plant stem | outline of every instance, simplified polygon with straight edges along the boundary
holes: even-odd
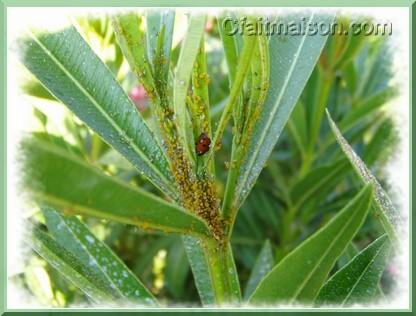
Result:
[[[218,241],[214,239],[204,240],[202,245],[205,250],[213,286],[216,300],[218,304],[231,303],[239,302],[241,299],[240,289],[234,263],[230,245],[228,242]]]
[[[290,207],[284,215],[283,217],[283,221],[281,239],[281,245],[283,249],[287,249],[292,240],[293,236],[293,233],[292,228],[294,219],[297,212],[297,209],[294,207]]]
[[[312,114],[312,120],[310,126],[310,130],[309,141],[304,158],[302,164],[300,173],[301,177],[305,176],[309,171],[314,159],[314,154],[313,152],[318,139],[321,125],[322,119],[324,115],[328,100],[333,79],[332,73],[328,72],[324,72],[322,82],[318,99],[316,105],[315,110]]]
[[[215,306],[229,304],[235,304],[241,301],[240,287],[231,250],[230,244],[213,238],[207,238],[203,239],[186,236],[183,238],[186,250],[200,298],[204,306]]]

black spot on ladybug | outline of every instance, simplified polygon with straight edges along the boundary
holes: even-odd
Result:
[[[206,133],[201,133],[201,134],[198,139],[198,140],[195,145],[196,151],[196,152],[198,155],[202,155],[206,153],[210,148],[211,140]]]

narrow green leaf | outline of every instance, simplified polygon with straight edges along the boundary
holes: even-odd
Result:
[[[232,29],[227,28],[227,24],[229,26],[233,24],[226,21],[232,21],[229,19],[237,18],[232,13],[228,13],[217,18],[219,34],[220,34],[223,46],[225,57],[227,63],[228,69],[229,85],[231,88],[235,79],[237,70],[238,58],[239,53],[238,48],[238,40],[242,41],[241,35],[238,33],[233,35],[229,35]]]
[[[43,260],[36,257],[32,257],[25,262],[24,273],[24,282],[27,287],[30,291],[42,305],[48,306],[55,307],[59,306],[56,293],[58,291],[54,291],[54,287],[56,288],[54,281],[51,275],[54,271],[44,264]]]
[[[117,150],[125,157],[154,184],[165,193],[172,197],[176,196],[175,191],[171,183],[172,178],[167,160],[162,150],[156,141],[152,133],[141,116],[108,69],[94,53],[73,26],[61,31],[53,33],[30,33],[29,37],[19,40],[22,51],[21,59],[23,63],[54,96],[60,100],[83,121],[100,135],[103,139]]]
[[[42,126],[45,130],[47,125],[48,119],[48,117],[42,111],[35,107],[33,109],[33,113],[34,115],[39,121],[42,125]]]
[[[271,271],[274,265],[273,251],[270,244],[269,240],[266,240],[263,245],[262,249],[260,251],[250,275],[249,279],[247,283],[244,296],[244,300],[247,300],[251,295],[259,283],[267,273]]]
[[[340,256],[362,225],[368,212],[371,203],[372,187],[368,185],[328,223],[305,241],[277,264],[270,273],[266,275],[254,292],[249,301],[252,304],[268,304],[281,302],[290,303],[297,301],[309,302],[314,299],[329,273],[336,260]]]
[[[136,277],[114,253],[104,243],[97,239],[84,223],[74,216],[63,216],[51,208],[43,206],[42,211],[45,217],[48,230],[59,244],[66,250],[69,251],[85,265],[89,266],[95,270],[97,275],[112,288],[118,297],[134,302],[139,302],[148,305],[157,305],[153,296]]]
[[[304,174],[307,172],[312,160],[313,153],[316,145],[318,141],[323,119],[325,111],[325,106],[328,102],[329,97],[332,85],[334,78],[334,73],[327,71],[323,70],[321,73],[321,81],[319,85],[319,90],[313,103],[313,107],[310,112],[310,120],[308,136],[308,141],[306,161],[302,167],[301,173]]]
[[[316,299],[316,304],[320,305],[327,304],[336,304],[342,306],[347,306],[356,303],[368,303],[375,298],[379,290],[378,284],[385,266],[390,250],[390,242],[385,234],[372,243],[355,257],[345,266],[331,277],[321,289]]]
[[[192,91],[187,98],[189,111],[193,127],[193,135],[194,143],[202,133],[207,134],[209,138],[212,138],[211,117],[210,108],[209,91],[208,87],[210,82],[210,78],[208,74],[207,67],[206,53],[205,49],[204,36],[202,36],[192,73]],[[202,169],[197,167],[204,164],[208,159],[206,155],[201,155],[196,156],[197,168],[198,177],[204,177],[205,170]],[[210,174],[215,175],[215,167],[214,162],[212,159],[209,164],[209,168]]]
[[[143,22],[142,17],[132,12],[115,16],[112,20],[112,25],[114,29],[117,41],[133,72],[145,89],[151,100],[156,97],[157,88],[153,72],[146,53],[146,38],[144,33],[141,28]]]
[[[238,60],[238,65],[234,81],[232,85],[229,97],[223,111],[213,138],[214,150],[219,148],[221,145],[221,141],[223,133],[239,98],[241,94],[244,82],[249,71],[253,54],[257,43],[257,36],[244,36],[244,43],[241,54]],[[209,154],[212,155],[213,151],[212,149]]]
[[[388,38],[382,36],[374,38],[372,44],[366,43],[366,47],[361,51],[359,58],[363,58],[362,63],[357,63],[359,76],[359,80],[357,80],[357,86],[353,96],[358,99],[373,95],[387,88],[390,84],[392,76],[393,78],[392,59],[392,51],[389,47]]]
[[[347,132],[351,131],[351,129],[355,127],[364,120],[370,118],[374,119],[374,116],[370,116],[378,109],[384,105],[392,99],[397,95],[397,87],[388,87],[375,94],[358,101],[354,106],[342,119],[339,124],[339,128],[341,132],[345,134]],[[322,151],[331,145],[335,140],[335,139],[331,137],[331,134],[327,134],[327,136],[322,143],[320,150]]]
[[[202,35],[204,30],[205,22],[205,16],[197,15],[190,15],[187,32],[182,44],[178,62],[176,68],[174,83],[174,110],[178,124],[178,130],[184,143],[184,148],[187,148],[189,157],[195,158],[194,148],[194,144],[193,140],[188,139],[188,135],[187,131],[189,131],[187,115],[186,98],[193,67],[200,45]]]
[[[146,19],[146,40],[147,56],[149,61],[153,62],[155,57],[158,45],[158,37],[161,27],[161,19],[162,19],[160,11],[149,11],[145,13]]]
[[[29,246],[49,263],[53,267],[60,272],[63,276],[77,287],[83,292],[92,300],[97,303],[111,302],[111,292],[107,286],[98,278],[96,276],[95,270],[90,267],[83,265],[78,259],[78,258],[67,251],[51,237],[46,233],[34,227],[33,235],[26,237],[25,241]]]
[[[400,220],[400,216],[387,194],[358,155],[354,151],[342,135],[332,118],[327,110],[327,116],[333,133],[338,143],[346,156],[349,160],[357,174],[365,184],[371,184],[375,187],[374,194],[374,199],[376,203],[376,216],[378,217],[386,232],[392,241],[396,242],[398,241],[397,234],[395,227]]]
[[[98,169],[94,167],[60,147],[38,139],[29,138],[22,141],[21,154],[24,158],[22,166],[24,184],[36,200],[53,206],[60,210],[109,219],[150,229],[158,229],[168,232],[176,232],[185,234],[208,235],[208,229],[205,223],[194,215],[176,205],[167,202],[147,192],[129,185],[113,177],[108,176]]]
[[[288,36],[282,35],[271,37],[269,45],[271,66],[270,73],[270,88],[260,117],[255,127],[249,144],[247,157],[245,161],[242,165],[237,187],[237,196],[238,206],[241,206],[254,184],[268,158],[280,135],[317,61],[326,40],[326,36],[310,36],[306,35],[302,36]],[[329,23],[333,16],[311,15],[306,17],[307,25],[311,25],[322,22]],[[289,16],[284,20],[293,21],[299,21],[299,16]]]
[[[163,12],[159,11],[151,11],[146,13],[146,20],[147,30],[146,34],[147,44],[147,50],[148,60],[152,63],[155,80],[156,83],[162,80],[166,82],[169,70],[170,60],[170,54],[173,36],[173,32],[175,13],[173,10],[164,10]],[[157,78],[158,75],[164,78]]]
[[[195,137],[199,136],[202,132],[206,133],[210,137],[212,137],[211,127],[210,108],[208,86],[210,79],[207,72],[207,65],[205,48],[204,37],[202,37],[192,72],[192,101],[193,107],[190,108],[194,123]]]

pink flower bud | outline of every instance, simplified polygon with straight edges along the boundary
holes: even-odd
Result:
[[[133,87],[129,93],[130,98],[136,106],[139,111],[141,112],[145,111],[146,108],[148,103],[148,97],[146,92],[143,86],[142,85],[138,85],[134,87]]]

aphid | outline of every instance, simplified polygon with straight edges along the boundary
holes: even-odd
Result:
[[[201,134],[198,139],[198,140],[195,145],[196,151],[196,152],[198,155],[202,155],[206,153],[210,148],[211,140],[206,133],[201,133]]]

